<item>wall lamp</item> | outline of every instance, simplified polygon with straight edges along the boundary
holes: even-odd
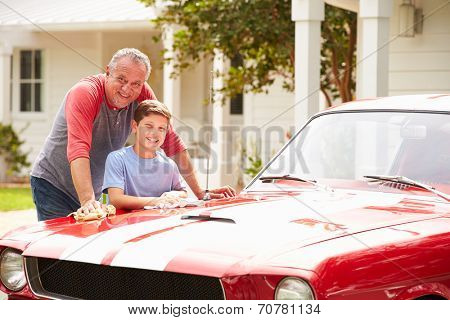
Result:
[[[415,7],[413,0],[403,0],[399,8],[399,35],[403,37],[414,37],[415,34],[421,34],[423,29],[423,10]]]

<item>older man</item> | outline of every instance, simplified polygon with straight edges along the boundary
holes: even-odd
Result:
[[[147,56],[136,49],[124,48],[115,53],[107,67],[106,74],[99,74],[82,79],[67,93],[57,114],[51,131],[33,167],[31,175],[31,184],[33,197],[37,210],[39,221],[65,216],[76,210],[88,212],[100,206],[97,200],[100,196],[106,158],[110,152],[123,147],[131,131],[131,122],[135,110],[139,102],[148,99],[156,99],[152,90],[146,82],[151,72],[150,62]],[[198,198],[202,198],[205,192],[199,185],[186,148],[177,134],[170,128],[162,148],[177,164],[184,178]],[[216,198],[234,196],[236,191],[227,186],[222,188],[211,190],[211,196]]]

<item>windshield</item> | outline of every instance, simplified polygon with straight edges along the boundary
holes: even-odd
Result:
[[[401,175],[433,186],[440,185],[450,185],[450,115],[444,114],[401,112],[369,112],[349,112],[325,114],[314,119],[297,135],[287,145],[258,177],[278,175],[290,175],[315,180],[365,180],[363,176],[372,175]],[[268,189],[266,185],[262,185],[262,181],[256,179],[247,189]]]

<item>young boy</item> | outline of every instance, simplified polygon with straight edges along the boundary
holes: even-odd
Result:
[[[157,150],[163,144],[169,125],[171,114],[164,104],[156,100],[145,100],[138,105],[132,121],[132,132],[136,134],[135,144],[110,153],[107,158],[106,162],[104,180],[102,190],[109,195],[109,202],[118,209],[140,209],[146,206],[164,206],[176,203],[187,196],[186,189],[176,165],[172,160]]]

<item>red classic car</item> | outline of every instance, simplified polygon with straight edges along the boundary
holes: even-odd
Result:
[[[71,218],[63,218],[20,228],[4,235],[0,240],[0,288],[11,299],[311,299],[449,299],[450,293],[450,95],[422,95],[384,98],[347,103],[317,114],[299,131],[236,198],[205,202],[203,207],[147,210],[119,214],[99,220],[80,223]]]

